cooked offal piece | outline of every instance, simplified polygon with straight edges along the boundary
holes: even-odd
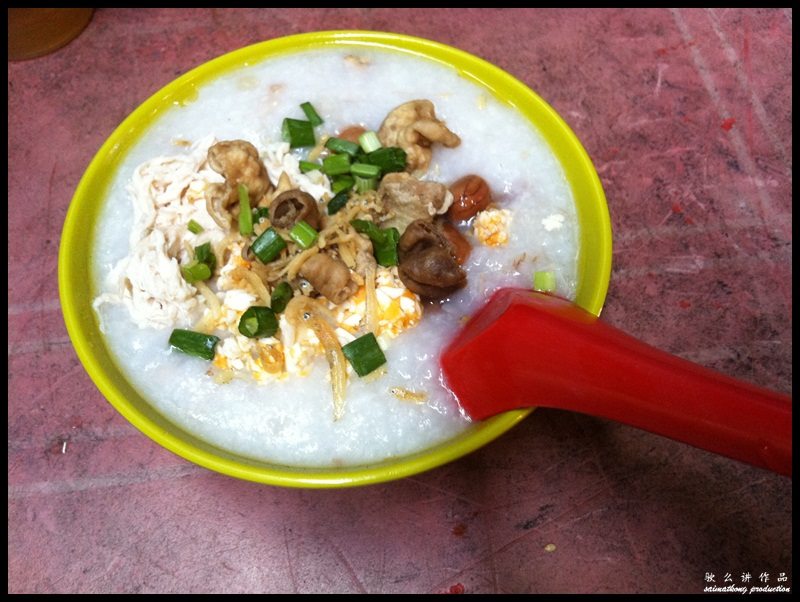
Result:
[[[249,142],[242,140],[219,141],[208,149],[208,165],[215,171],[224,176],[229,187],[235,190],[240,183],[246,186],[251,200],[258,202],[262,196],[270,191],[271,185],[266,169],[260,157],[257,149]]]
[[[444,214],[452,204],[453,196],[444,184],[440,183],[420,180],[407,173],[401,172],[388,174],[382,179],[378,192],[382,204],[384,208],[384,213],[379,219],[383,227],[395,227],[402,233],[411,222],[419,219],[430,220],[437,214]]]
[[[292,189],[280,194],[272,200],[269,209],[271,223],[282,228],[289,229],[301,220],[309,224],[312,228],[319,229],[321,223],[321,219],[316,200],[309,194],[299,189]]]
[[[422,297],[430,299],[440,299],[445,297],[466,284],[467,276],[456,259],[456,250],[434,223],[424,220],[417,220],[409,225],[399,240],[398,249],[399,258],[398,273],[405,286]]]
[[[436,118],[434,104],[430,100],[420,99],[407,102],[393,109],[384,120],[378,132],[379,139],[384,146],[391,147],[399,147],[405,151],[407,156],[406,170],[412,173],[418,170],[423,171],[427,170],[431,160],[432,154],[431,147],[433,143],[437,142],[449,148],[457,147],[461,142],[459,137],[447,128],[443,122]]]
[[[312,256],[303,263],[299,271],[300,275],[304,278],[320,293],[333,303],[339,305],[352,296],[358,288],[357,284],[352,280],[349,269],[341,260],[336,259],[325,253],[319,253]]]

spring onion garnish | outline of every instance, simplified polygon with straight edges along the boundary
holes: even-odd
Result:
[[[286,248],[286,243],[274,228],[269,227],[252,243],[250,249],[262,263],[268,263],[278,257],[282,250]]]
[[[331,189],[334,195],[346,190],[350,190],[353,186],[355,184],[355,180],[353,176],[345,174],[332,178]]]
[[[376,165],[365,163],[356,162],[351,165],[351,174],[365,178],[377,178],[380,174],[381,168]]]
[[[237,187],[240,207],[239,216],[239,230],[241,235],[245,236],[253,233],[253,228],[252,217],[249,199],[249,193],[246,185],[239,183]]]
[[[204,231],[204,228],[198,222],[192,219],[187,223],[187,228],[190,232],[194,234],[198,234]]]
[[[366,131],[359,136],[358,140],[361,147],[365,153],[370,153],[382,147],[381,143],[375,131]]]
[[[398,264],[398,259],[397,246],[400,235],[397,228],[392,228],[380,229],[371,221],[355,219],[350,222],[356,231],[367,235],[373,243],[373,253],[378,263],[383,266],[388,267]]]
[[[299,168],[302,173],[307,173],[311,171],[319,170],[321,169],[321,165],[317,163],[305,160],[299,160]]]
[[[324,122],[310,102],[303,102],[300,106],[307,118],[313,127],[315,127],[320,125]]]
[[[398,265],[399,261],[397,248],[400,236],[399,232],[397,228],[389,228],[382,231],[386,233],[384,241],[380,243],[373,242],[373,249],[376,260],[379,265],[387,267]]]
[[[299,220],[292,228],[289,233],[290,238],[303,249],[307,249],[314,245],[318,237],[318,232],[313,227],[303,220]]]
[[[556,290],[556,284],[555,273],[552,271],[535,271],[533,277],[533,287],[535,291],[546,292],[552,292]]]
[[[335,154],[327,157],[323,160],[322,171],[327,175],[331,176],[349,173],[350,169],[350,157],[346,154]]]
[[[354,157],[359,153],[361,149],[358,144],[343,139],[332,137],[325,142],[325,147],[336,153],[344,153]]]
[[[335,195],[328,203],[327,207],[327,211],[328,215],[333,215],[343,208],[347,202],[349,198],[348,191],[345,190]]]
[[[195,259],[199,262],[207,265],[212,273],[216,266],[216,257],[209,242],[195,247]]]
[[[386,358],[377,341],[374,334],[370,332],[348,343],[341,348],[344,355],[350,363],[357,374],[362,377],[370,373],[382,365],[386,363]]]
[[[367,178],[359,176],[355,176],[355,187],[357,192],[362,193],[369,190],[375,190],[377,187],[377,177],[373,177]]]
[[[269,207],[257,207],[252,210],[252,219],[254,223],[259,223],[263,219],[269,217]]]
[[[238,329],[241,334],[249,338],[258,338],[269,337],[275,334],[278,328],[278,323],[273,310],[267,307],[259,306],[252,306],[243,313],[239,322]]]
[[[195,259],[189,263],[181,267],[181,272],[187,283],[192,283],[209,279],[212,275],[216,264],[216,257],[212,251],[210,243],[205,243],[195,248]]]
[[[293,296],[293,292],[291,287],[287,282],[283,281],[274,288],[271,295],[271,309],[276,314],[281,313],[285,310],[286,306]]]
[[[191,262],[181,267],[181,272],[187,283],[192,283],[209,279],[211,276],[211,270],[207,264],[202,263],[195,259]]]
[[[290,118],[285,118],[282,124],[282,136],[284,141],[289,142],[291,148],[312,147],[316,142],[313,127],[310,121],[299,120]]]
[[[396,147],[383,147],[369,153],[361,160],[363,162],[378,166],[383,174],[394,172],[400,172],[404,170],[406,165],[406,154],[403,149]]]
[[[215,346],[220,341],[219,337],[189,330],[179,329],[175,329],[171,334],[169,340],[169,344],[176,349],[184,353],[200,357],[207,360],[213,360],[215,353]]]

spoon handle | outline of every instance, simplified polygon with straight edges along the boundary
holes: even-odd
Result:
[[[475,315],[443,353],[441,363],[445,378],[467,414],[478,421],[508,410],[537,406],[571,410],[617,421],[791,477],[791,398],[729,377],[654,348],[598,320],[594,315],[566,300],[550,295],[506,288],[496,293],[485,307]]]

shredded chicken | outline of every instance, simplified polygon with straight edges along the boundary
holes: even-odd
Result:
[[[183,278],[180,269],[181,263],[189,261],[184,241],[187,236],[194,247],[205,242],[217,243],[225,238],[227,230],[218,226],[206,208],[204,193],[206,187],[220,182],[220,176],[206,167],[206,154],[214,139],[210,137],[198,142],[189,154],[172,157],[157,157],[140,165],[135,171],[129,190],[134,206],[134,224],[130,236],[130,251],[112,270],[106,282],[107,292],[97,297],[93,304],[96,310],[106,303],[125,305],[137,326],[159,328],[190,325],[203,310],[203,304],[197,299],[198,289]],[[187,233],[186,224],[193,219],[205,229],[198,235]]]

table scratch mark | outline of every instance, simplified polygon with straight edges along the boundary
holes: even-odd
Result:
[[[697,45],[691,45],[689,52],[699,77],[716,108],[720,120],[728,118],[732,115],[729,108],[723,98],[713,78],[711,70]],[[738,162],[746,173],[755,179],[758,170],[740,132],[734,127],[728,133]],[[757,208],[762,223],[766,226],[768,222],[767,215],[771,217],[776,213],[771,196],[765,187],[755,187],[755,197],[752,204]],[[671,13],[676,26],[687,45],[692,42],[693,36],[679,9],[672,9]],[[787,232],[792,228],[789,223],[785,228]]]
[[[19,485],[8,485],[8,496],[10,500],[22,499],[38,495],[52,495],[127,486],[157,481],[178,479],[191,476],[208,474],[207,470],[192,464],[188,464],[159,469],[146,469],[129,473],[71,479],[59,481],[42,481]]]
[[[463,495],[447,489],[435,486],[423,480],[413,477],[407,477],[407,480],[411,481],[421,486],[437,492],[441,493],[447,497],[447,499],[454,499],[462,501],[472,505],[477,505],[477,502]]]
[[[378,594],[382,594],[387,592],[384,592],[385,576],[386,556],[386,551],[385,547],[381,549],[380,558],[377,570],[377,576],[376,580],[377,584],[376,590],[372,593]]]
[[[68,434],[60,436],[67,436],[70,444],[85,443],[101,443],[107,441],[142,436],[140,431],[129,425],[108,427],[85,427],[69,429]],[[18,453],[33,449],[39,449],[51,442],[58,433],[37,437],[27,436],[23,438],[8,441],[7,448],[8,453]]]
[[[731,490],[723,493],[716,497],[711,501],[729,500],[736,496],[741,492],[751,488],[756,487],[770,481],[766,478],[762,478],[754,481],[750,481]]]
[[[663,78],[663,74],[666,70],[668,68],[668,64],[662,63],[658,63],[657,70],[657,80],[655,85],[654,94],[655,96],[659,96],[661,90]]]
[[[344,566],[360,593],[367,594],[368,592],[361,581],[358,577],[352,565],[340,548],[335,542],[329,539],[329,543],[335,552],[337,557]]]
[[[767,112],[751,81],[749,73],[749,29],[745,29],[745,45],[743,49],[743,55],[741,59],[721,27],[718,16],[712,10],[706,10],[705,13],[712,28],[725,49],[724,54],[732,66],[738,82],[744,93],[749,95],[751,105],[761,125],[773,146],[778,152],[786,170],[785,175],[791,179],[792,175],[791,163],[785,146],[777,135]]]
[[[492,553],[491,551],[494,546],[494,542],[492,529],[487,529],[487,535],[489,554],[489,567],[491,575],[492,593],[498,594],[499,592],[498,572],[496,562],[496,553]]]
[[[740,255],[728,258],[704,257],[698,255],[696,260],[688,261],[689,256],[670,256],[674,260],[671,265],[665,265],[664,257],[654,257],[652,264],[633,268],[619,267],[615,268],[614,277],[618,279],[624,278],[630,281],[635,281],[640,278],[649,278],[654,275],[665,274],[718,274],[726,270],[734,269],[757,268],[763,271],[774,266],[775,259],[769,259],[767,252],[760,252],[748,253],[742,252]],[[775,251],[774,257],[785,255],[787,261],[791,260],[791,249]]]
[[[572,504],[562,513],[554,517],[545,520],[502,544],[496,549],[490,549],[480,556],[458,569],[456,573],[437,583],[431,590],[435,592],[447,587],[453,580],[471,569],[484,563],[489,563],[490,568],[495,567],[493,559],[498,555],[510,549],[524,538],[528,537],[533,533],[538,533],[544,528],[578,510],[584,505],[610,490],[610,485],[606,476],[600,489]],[[494,545],[490,535],[487,539],[489,546]],[[520,504],[514,503],[515,508]],[[500,587],[497,583],[495,587]]]
[[[59,299],[42,300],[38,299],[31,302],[22,302],[9,304],[7,312],[9,316],[14,316],[29,313],[41,313],[55,311],[59,311],[61,307]]]
[[[615,243],[622,243],[642,239],[649,241],[653,238],[661,239],[682,237],[686,236],[686,226],[682,225],[661,225],[656,227],[650,226],[636,229],[632,228],[615,237]],[[735,236],[741,233],[764,227],[763,221],[751,218],[727,220],[724,225],[715,225],[711,227],[695,227],[692,231],[700,235],[722,233]],[[775,224],[786,222],[791,223],[792,213],[778,213],[773,216],[772,220]]]
[[[55,348],[66,347],[71,344],[69,337],[60,337],[56,338],[32,339],[8,344],[8,356],[24,355],[32,353],[39,354],[48,352]]]
[[[299,589],[294,570],[294,568],[290,552],[287,531],[287,527],[284,525],[282,533],[283,533],[284,548],[285,548],[287,564],[290,580],[292,584],[293,590],[295,594],[299,594]]]
[[[48,396],[52,397],[53,394],[58,390],[58,386],[64,381],[72,377],[74,373],[83,370],[83,365],[79,363],[76,363],[59,377],[55,381],[51,382],[48,386],[32,399],[26,400],[30,407],[35,406],[43,397]]]

